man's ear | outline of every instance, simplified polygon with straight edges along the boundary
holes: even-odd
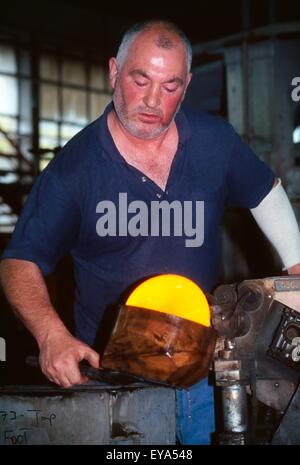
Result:
[[[109,76],[110,84],[113,90],[114,90],[117,76],[118,73],[117,62],[115,57],[111,57],[109,61]]]
[[[189,73],[187,77],[187,78],[184,91],[181,99],[181,103],[184,100],[187,89],[189,84],[192,77],[192,73]]]

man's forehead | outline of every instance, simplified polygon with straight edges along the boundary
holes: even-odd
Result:
[[[184,46],[179,41],[171,48],[167,47],[163,47],[159,45],[153,40],[142,40],[137,38],[129,49],[128,52],[126,61],[129,68],[138,67],[139,63],[144,63],[148,62],[150,64],[161,68],[165,66],[168,58],[175,60],[178,65],[181,66],[181,59],[184,63],[186,59],[186,52]]]
[[[151,59],[151,63],[155,65],[155,66],[162,67],[163,67],[164,63],[164,62],[163,58],[158,56],[159,57],[152,57]]]

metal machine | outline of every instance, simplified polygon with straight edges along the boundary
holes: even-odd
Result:
[[[299,386],[300,370],[300,276],[286,276],[244,281],[239,284],[220,285],[211,297],[212,323],[219,336],[217,341],[213,366],[217,390],[221,393],[222,411],[222,427],[217,439],[219,444],[300,444],[299,421],[297,414],[300,404],[300,390]],[[262,423],[263,434],[259,437],[258,424],[258,407],[261,403],[267,406]],[[273,414],[273,419],[268,428],[268,417]]]
[[[300,276],[277,277],[244,281],[240,283],[219,286],[212,295],[207,296],[191,281],[177,275],[162,275],[146,281],[136,289],[120,312],[103,357],[105,370],[97,370],[85,365],[80,367],[89,378],[103,381],[99,384],[77,387],[71,390],[48,386],[24,387],[3,386],[0,390],[0,443],[61,444],[175,444],[175,391],[172,387],[187,387],[206,375],[212,360],[216,389],[222,408],[215,409],[221,413],[216,444],[300,444],[298,412],[300,408]],[[27,364],[38,366],[37,360],[28,357]]]

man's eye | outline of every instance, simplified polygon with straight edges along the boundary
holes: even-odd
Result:
[[[143,87],[147,85],[145,84],[147,83],[139,81],[135,81],[135,84],[139,86],[139,87]]]
[[[177,89],[177,87],[171,87],[173,88],[168,87],[164,87],[164,88],[168,93],[172,93],[176,91]]]

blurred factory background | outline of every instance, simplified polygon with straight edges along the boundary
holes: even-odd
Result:
[[[228,119],[259,156],[273,167],[287,190],[300,220],[300,97],[292,100],[292,79],[298,76],[300,85],[300,5],[293,1],[281,0],[234,0],[214,2],[186,2],[182,5],[168,2],[150,3],[148,7],[136,2],[123,2],[121,6],[102,2],[58,0],[36,2],[28,0],[21,2],[11,0],[2,3],[0,13],[0,249],[5,248],[25,200],[36,176],[75,133],[100,115],[112,96],[107,77],[107,63],[110,56],[114,56],[121,38],[126,29],[136,21],[152,18],[161,18],[173,21],[187,33],[194,48],[193,69],[194,76],[186,96],[186,104]],[[262,236],[248,212],[228,211],[225,217],[222,239],[223,256],[221,281],[226,282],[281,274],[280,262]],[[0,312],[0,336],[17,343],[7,344],[9,360],[17,364],[35,349],[34,343],[20,323],[16,323],[2,294]],[[66,257],[53,275],[48,277],[49,292],[57,308],[72,328],[71,314],[73,285],[71,262]],[[20,382],[21,370],[10,373],[10,382]]]

